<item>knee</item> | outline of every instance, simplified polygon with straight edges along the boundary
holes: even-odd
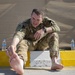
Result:
[[[27,44],[27,40],[21,40],[18,45],[23,45]]]
[[[24,49],[22,50],[27,49],[28,49],[28,44],[27,40],[22,40],[18,43],[17,48],[18,49]]]
[[[58,33],[55,32],[51,34],[50,35],[51,38],[55,38],[59,39],[59,37]]]
[[[55,32],[51,34],[53,35],[52,36],[56,37],[60,37],[57,35],[59,34]]]

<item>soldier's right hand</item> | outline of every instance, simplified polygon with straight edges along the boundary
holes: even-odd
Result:
[[[10,59],[11,57],[11,59],[15,57],[15,53],[16,47],[12,45],[10,45],[7,49],[7,51],[6,52],[9,57]]]

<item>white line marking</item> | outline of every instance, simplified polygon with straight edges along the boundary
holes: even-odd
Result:
[[[0,18],[4,15],[17,4],[12,4],[7,10],[0,15]]]

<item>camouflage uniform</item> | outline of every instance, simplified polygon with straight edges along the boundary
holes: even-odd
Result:
[[[19,44],[17,46],[17,52],[20,57],[25,61],[27,61],[27,51],[30,50],[37,50],[35,49],[40,50],[46,50],[48,47],[48,49],[50,52],[50,57],[53,58],[51,57],[56,56],[57,58],[58,54],[59,50],[58,52],[59,48],[59,38],[57,32],[61,31],[60,30],[60,29],[54,21],[48,18],[44,18],[41,24],[35,28],[33,27],[30,21],[30,19],[27,20],[19,24],[17,28],[16,27],[16,31],[14,35],[14,38],[18,37],[20,40]],[[34,37],[35,32],[43,28],[44,27],[51,27],[52,29],[52,33],[43,33],[45,34],[41,36],[40,39],[36,40]]]

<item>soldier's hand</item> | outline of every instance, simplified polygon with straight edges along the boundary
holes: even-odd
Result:
[[[39,30],[34,34],[34,38],[36,39],[40,39],[44,34],[44,31],[41,29]]]
[[[10,58],[16,57],[14,56],[16,48],[16,47],[12,45],[10,45],[7,50],[6,52],[9,57]]]

